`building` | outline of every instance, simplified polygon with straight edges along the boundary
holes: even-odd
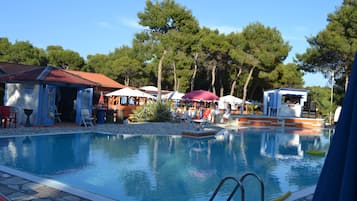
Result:
[[[264,92],[264,97],[263,104],[264,110],[263,114],[268,116],[285,117],[301,117],[303,106],[307,102],[308,90],[301,89],[283,88],[275,88],[277,89],[269,90]]]
[[[83,108],[87,108],[92,112],[93,105],[97,103],[97,99],[95,95],[97,91],[109,91],[120,88],[124,86],[101,74],[66,70],[50,66],[44,67],[6,63],[0,63],[0,81],[2,82],[3,96],[3,105],[12,106],[16,111],[18,124],[24,124],[26,120],[26,116],[23,109],[30,109],[33,111],[30,117],[30,121],[32,125],[41,126],[50,126],[55,124],[55,119],[52,114],[57,112],[61,114],[61,120],[67,122],[80,123],[81,116],[79,111]]]

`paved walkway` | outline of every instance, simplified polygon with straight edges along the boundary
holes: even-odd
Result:
[[[186,130],[195,129],[194,125],[187,123],[131,123],[129,124],[98,124],[93,127],[83,127],[73,124],[57,124],[56,126],[46,127],[26,127],[20,126],[17,128],[0,129],[0,136],[23,135],[32,135],[54,133],[79,132],[87,131],[90,132],[98,132],[114,134],[130,134],[153,135],[181,135],[182,132]],[[0,170],[0,192],[12,200],[17,201],[83,201],[88,199],[77,196],[76,195],[52,188],[8,173]],[[293,200],[297,201],[312,201],[312,194]],[[217,124],[212,126],[218,130],[230,125],[224,124]]]
[[[70,194],[47,186],[36,183],[29,180],[18,177],[4,172],[0,172],[0,192],[4,195],[10,199],[14,201],[73,201],[86,201],[88,200],[75,195]]]

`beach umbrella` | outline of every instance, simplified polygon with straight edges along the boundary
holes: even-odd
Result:
[[[156,101],[156,97],[148,93],[135,89],[133,90],[137,93],[137,97],[142,97],[146,98],[155,99]]]
[[[116,90],[112,92],[106,94],[106,96],[122,96],[135,97],[139,97],[155,99],[156,97],[142,91],[135,89],[128,88],[124,88],[122,89]]]
[[[344,100],[340,117],[337,125],[335,129],[335,133],[332,138],[330,147],[315,190],[313,201],[353,201],[357,200],[357,195],[356,191],[357,185],[357,126],[357,54],[356,53],[348,87]]]
[[[157,92],[158,90],[158,88],[154,86],[144,86],[139,88],[142,90],[147,91],[153,91]]]
[[[183,93],[181,93],[177,91],[173,91],[169,93],[162,96],[162,99],[171,100],[181,100],[182,96],[186,95]]]
[[[226,103],[229,103],[233,105],[234,104],[242,104],[243,102],[243,100],[237,97],[230,95],[225,95],[227,96],[223,96],[219,98],[219,101]],[[251,104],[251,102],[247,101],[245,101],[245,104]]]
[[[196,101],[210,101],[219,100],[219,97],[214,94],[214,93],[204,90],[195,90],[190,92],[189,92],[185,94],[182,98],[183,99],[193,100]]]
[[[100,97],[98,103],[98,104],[103,105],[104,103],[104,97],[103,92],[100,93]]]
[[[139,94],[132,89],[127,87],[125,88],[119,89],[106,94],[106,96],[139,96],[137,95]]]
[[[244,101],[243,100],[237,97],[230,95],[225,95],[227,96],[223,96],[219,98],[220,101],[232,104],[240,104]]]
[[[225,109],[227,103],[231,104],[232,108],[233,109],[237,109],[236,106],[237,105],[241,105],[243,104],[243,100],[237,97],[230,95],[225,95],[227,96],[223,96],[219,98],[219,100],[218,105],[219,109]],[[245,101],[245,104],[251,104],[251,102],[247,101]]]

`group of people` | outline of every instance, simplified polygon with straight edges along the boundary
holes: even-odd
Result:
[[[182,119],[205,119],[212,123],[217,123],[218,120],[220,116],[223,123],[228,121],[230,117],[231,113],[231,108],[230,104],[225,108],[223,114],[221,113],[216,104],[210,104],[210,106],[208,107],[204,107],[203,105],[200,107],[193,107],[189,108],[188,106],[184,107],[184,109],[178,107],[175,113],[182,117]]]

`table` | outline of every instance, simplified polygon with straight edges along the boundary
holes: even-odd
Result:
[[[203,129],[205,125],[209,122],[207,119],[195,119],[191,121],[195,124],[195,125],[197,129],[198,130],[199,130]]]

